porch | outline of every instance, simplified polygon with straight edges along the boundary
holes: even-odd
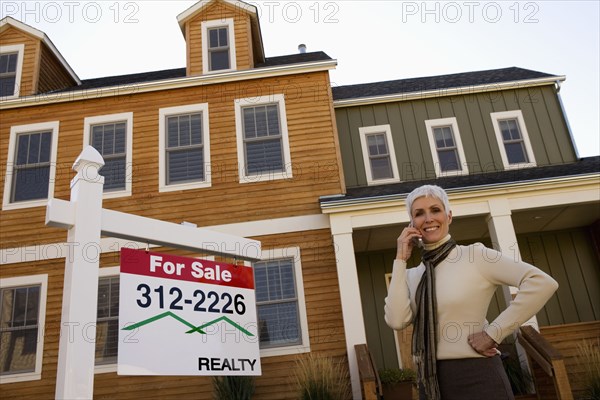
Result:
[[[600,209],[598,205],[597,180],[582,179],[568,181],[521,184],[517,187],[463,188],[449,192],[453,215],[451,234],[460,245],[479,242],[521,258],[547,272],[559,282],[559,290],[537,315],[537,324],[541,327],[600,320],[600,256],[598,251],[600,240]],[[401,343],[407,335],[399,338],[384,322],[383,307],[394,258],[396,238],[409,221],[405,205],[405,194],[356,201],[352,199],[331,202],[322,206],[323,212],[329,214],[336,255],[349,363],[355,399],[361,394],[354,345],[367,343],[377,368],[393,368],[403,366]],[[493,320],[505,307],[511,296],[507,288],[500,288],[489,307],[488,320]],[[418,260],[409,260],[409,266],[415,266]],[[525,358],[521,351],[520,359]]]
[[[591,351],[597,355],[600,350],[600,321],[567,324],[543,327],[538,332],[530,326],[521,327],[518,337],[518,341],[524,348],[526,352],[533,379],[534,394],[518,395],[516,399],[562,400],[585,399],[588,382],[586,378],[586,358],[582,354],[580,347],[582,343],[588,343]],[[382,396],[382,386],[373,357],[366,344],[355,345],[356,355],[361,384],[361,393],[364,400],[385,400]],[[414,389],[413,398],[417,398]]]

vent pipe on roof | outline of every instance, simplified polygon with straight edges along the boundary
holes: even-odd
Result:
[[[300,54],[302,54],[306,53],[306,46],[305,44],[302,44],[298,45],[298,50]]]

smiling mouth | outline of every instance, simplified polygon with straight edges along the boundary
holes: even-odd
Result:
[[[431,232],[436,230],[440,227],[431,227],[423,229],[424,232]]]

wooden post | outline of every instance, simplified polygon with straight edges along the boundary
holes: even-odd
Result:
[[[362,391],[363,400],[378,400],[378,390],[381,386],[377,372],[375,369],[372,358],[366,344],[358,344],[353,347],[355,347],[356,357]]]
[[[86,147],[75,162],[73,168],[77,173],[71,183],[71,198],[72,208],[62,209],[57,212],[68,213],[65,217],[73,222],[68,229],[67,241],[71,250],[66,257],[62,309],[56,388],[56,399],[93,399],[96,324],[101,222],[102,198],[104,179],[98,172],[104,164],[104,160],[92,146]]]

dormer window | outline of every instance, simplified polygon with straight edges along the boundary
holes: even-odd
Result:
[[[0,46],[0,98],[19,97],[19,89],[24,47],[23,45],[13,45],[9,46]]]
[[[232,70],[236,69],[235,37],[234,32],[234,24],[233,19],[224,19],[226,20],[206,21],[202,23],[203,69],[203,73],[220,72]]]
[[[219,27],[219,28],[208,29],[209,39],[208,49],[209,57],[209,67],[210,71],[221,70],[230,68],[229,52],[228,27]]]
[[[16,70],[18,54],[17,52],[0,55],[0,94],[2,97],[9,96],[13,96],[16,83]]]

